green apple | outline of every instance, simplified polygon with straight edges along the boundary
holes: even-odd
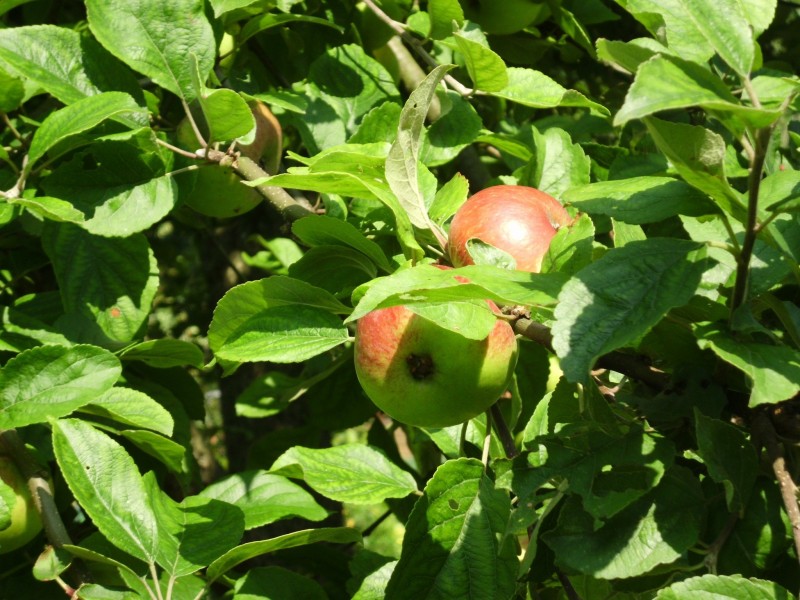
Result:
[[[355,338],[355,365],[357,376],[367,396],[384,412],[399,422],[422,427],[446,427],[464,422],[486,411],[505,392],[516,363],[517,349],[516,337],[509,323],[499,319],[486,339],[480,340],[469,339],[420,316],[403,305],[374,310],[358,320]]]
[[[469,239],[477,239],[502,250],[514,258],[518,271],[539,272],[543,258],[558,229],[572,223],[570,215],[558,201],[548,194],[532,187],[508,185],[498,185],[481,190],[466,201],[457,211],[451,223],[448,238],[448,253],[454,266],[465,266],[474,262],[468,248]]]
[[[0,490],[0,496],[10,508],[10,523],[8,527],[0,530],[0,554],[11,552],[29,543],[42,529],[42,523],[26,481],[11,458],[5,455],[0,455],[0,478],[5,485]]]
[[[514,33],[534,24],[541,22],[550,14],[548,6],[544,0],[462,0],[461,4],[466,18],[479,24],[484,32],[491,34],[505,35]]]
[[[196,177],[193,189],[186,197],[185,204],[203,215],[219,218],[227,218],[237,216],[248,212],[253,209],[261,202],[262,198],[259,192],[253,188],[246,186],[232,169],[216,165],[207,165],[199,168],[196,172]]]

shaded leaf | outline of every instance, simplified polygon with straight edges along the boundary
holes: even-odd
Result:
[[[704,245],[682,240],[661,238],[653,238],[608,251],[605,255],[582,270],[566,283],[560,293],[555,312],[556,321],[553,326],[553,346],[561,361],[561,366],[569,381],[585,381],[596,357],[627,344],[644,334],[662,318],[670,308],[683,305],[694,295],[708,266]]]
[[[201,497],[220,500],[239,507],[244,513],[246,530],[258,527],[289,517],[298,517],[318,522],[328,516],[328,511],[318,504],[306,490],[282,476],[262,471],[245,471],[227,477],[211,484],[200,493]]]
[[[386,589],[386,600],[415,597],[426,598],[474,598],[497,599],[512,597],[514,591],[517,567],[516,549],[512,539],[503,537],[510,511],[510,499],[507,493],[496,488],[484,471],[483,465],[475,459],[450,460],[438,468],[414,507],[408,520],[400,558],[394,569]]]

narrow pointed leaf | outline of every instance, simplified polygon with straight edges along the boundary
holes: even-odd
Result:
[[[244,561],[283,549],[296,547],[321,542],[349,544],[360,542],[363,538],[357,530],[345,527],[323,528],[299,531],[274,538],[240,545],[227,553],[212,563],[207,570],[206,576],[210,584],[228,571]]]
[[[440,82],[453,65],[440,65],[430,73],[409,97],[401,113],[397,137],[390,150],[386,162],[386,180],[407,214],[412,224],[423,229],[432,229],[436,227],[428,217],[426,205],[419,186],[418,164],[420,152],[420,139],[428,109]]]

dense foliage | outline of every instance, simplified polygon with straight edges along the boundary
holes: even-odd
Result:
[[[12,457],[34,494],[45,533],[1,557],[0,597],[114,599],[272,598],[671,599],[711,593],[728,598],[786,599],[800,591],[800,478],[800,153],[800,2],[793,0],[361,0],[0,0],[0,455]],[[496,323],[487,298],[502,306],[519,339],[519,358],[511,385],[491,410],[467,423],[440,429],[407,426],[379,413],[360,388],[352,362],[356,320],[378,308],[402,305],[458,335],[482,340]],[[505,253],[477,243],[472,266],[443,271],[450,218],[471,193],[498,183],[533,186],[556,197],[575,219],[554,237],[540,273],[518,272]],[[0,482],[0,530],[11,528],[18,489]]]

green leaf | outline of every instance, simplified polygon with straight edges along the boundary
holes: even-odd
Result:
[[[761,181],[759,189],[759,205],[770,211],[780,211],[784,212],[795,211],[800,208],[800,171],[778,171],[769,175]]]
[[[699,329],[696,333],[699,337],[698,342],[701,348],[709,348],[722,359],[744,372],[752,384],[749,406],[753,407],[762,404],[774,404],[794,397],[800,390],[800,352],[787,346],[774,346],[762,343],[738,341],[726,333],[709,329]]]
[[[146,394],[137,390],[124,387],[112,387],[100,396],[81,408],[82,412],[91,414],[112,420],[124,425],[153,430],[166,436],[172,436],[174,423],[171,415],[163,406]]]
[[[753,37],[746,19],[742,3],[738,0],[724,0],[717,2],[686,0],[616,0],[619,4],[641,22],[656,38],[666,42],[667,46],[677,55],[694,62],[705,63],[716,53],[742,76],[748,74],[753,62]]]
[[[506,491],[496,489],[480,461],[473,459],[450,460],[438,468],[424,490],[423,496],[416,502],[407,523],[401,554],[386,589],[386,600],[413,598],[470,598],[499,599],[512,597],[515,589],[518,563],[513,539],[503,536],[510,513],[510,498]]]
[[[607,519],[617,514],[658,485],[667,469],[673,464],[674,446],[668,441],[658,436],[645,434],[641,429],[635,428],[622,437],[598,431],[567,425],[555,436],[536,438],[537,453],[547,456],[544,462],[530,457],[532,479],[526,480],[526,488],[535,489],[554,477],[568,479],[570,490],[583,498],[583,508],[596,519]]]
[[[83,213],[72,205],[70,202],[56,198],[44,196],[30,198],[18,198],[9,201],[9,204],[16,204],[24,207],[45,219],[58,222],[68,222],[81,225],[86,219]]]
[[[725,487],[727,507],[730,512],[741,512],[747,503],[754,486],[759,468],[759,460],[755,448],[742,431],[723,421],[705,416],[695,408],[695,424],[698,453],[707,467],[710,476]]]
[[[497,323],[497,316],[483,299],[469,302],[455,302],[424,304],[418,304],[408,307],[411,311],[445,329],[456,332],[469,339],[480,340],[486,339]]]
[[[507,68],[508,84],[501,90],[489,92],[493,95],[533,108],[552,108],[558,106],[579,106],[593,109],[602,114],[608,115],[609,111],[604,107],[590,100],[574,90],[568,90],[543,73],[532,69],[515,67]]]
[[[754,127],[765,127],[776,121],[783,113],[778,109],[759,109],[743,105],[732,94],[725,83],[711,71],[695,63],[674,56],[656,55],[638,67],[636,77],[627,94],[623,105],[614,118],[614,124],[620,126],[634,119],[638,119],[662,111],[695,106],[722,113],[731,113]]]
[[[203,352],[196,344],[182,340],[167,338],[162,338],[138,343],[125,349],[119,357],[124,360],[134,360],[143,362],[153,367],[166,369],[175,366],[192,366],[198,368],[202,368],[204,361]]]
[[[663,317],[669,309],[686,304],[696,292],[703,274],[708,267],[704,245],[677,239],[653,238],[608,251],[605,255],[579,272],[565,284],[559,296],[555,311],[556,320],[552,328],[554,349],[561,360],[561,367],[570,381],[585,381],[596,357],[632,342],[643,335]]]
[[[527,168],[529,181],[521,181],[558,198],[567,190],[573,187],[588,184],[590,180],[590,173],[591,161],[585,154],[580,145],[573,144],[569,134],[561,128],[552,127],[542,132],[533,127],[533,136],[535,147],[535,152]]]
[[[79,224],[90,233],[111,237],[126,236],[145,230],[168,214],[178,202],[178,187],[175,179],[166,173],[166,167],[159,155],[151,130],[145,129],[137,132],[133,139],[126,141],[99,141],[76,153],[70,161],[61,163],[43,182],[43,186],[49,195],[68,201],[85,215]]]
[[[650,38],[636,39],[627,42],[608,40],[600,38],[596,43],[597,55],[600,60],[622,68],[634,74],[640,65],[648,60],[656,53],[669,54],[669,50]]]
[[[157,561],[171,576],[178,577],[192,574],[212,563],[238,544],[244,531],[244,514],[240,508],[223,501],[199,496],[190,496],[177,503],[159,489],[151,472],[147,478],[149,496],[157,512],[160,531]]]
[[[342,32],[344,28],[331,21],[316,17],[298,14],[292,14],[286,13],[282,14],[264,13],[253,18],[243,25],[241,31],[237,36],[238,43],[242,44],[251,37],[266,30],[277,27],[283,27],[289,23],[305,23],[325,26],[336,30]]]
[[[46,422],[50,419],[64,416],[99,397],[114,385],[121,373],[120,361],[111,353],[95,346],[79,345],[68,348],[60,346],[40,346],[25,351],[10,359],[0,371],[0,430]]]
[[[674,562],[698,541],[705,510],[703,493],[698,480],[684,467],[673,467],[666,472],[657,487],[618,514],[598,525],[592,516],[582,509],[580,500],[575,496],[571,497],[561,510],[557,527],[541,537],[555,551],[556,563],[563,567],[601,579],[631,578],[644,574],[658,566]]]
[[[287,173],[251,182],[254,185],[265,183],[281,187],[317,191],[323,193],[340,194],[357,198],[378,200],[390,209],[395,218],[396,233],[407,257],[415,256],[419,259],[425,254],[415,239],[412,225],[409,216],[386,182],[383,168],[384,158],[375,155],[375,144],[370,144],[368,149],[372,149],[372,155],[366,155],[360,147],[356,153],[340,148],[324,154],[324,159],[310,162],[310,167],[293,168]]]
[[[457,26],[461,27],[464,21],[464,13],[458,0],[429,0],[427,9],[431,20],[431,27],[430,38],[440,40],[449,37],[453,34],[453,22],[455,21]]]
[[[747,579],[739,575],[717,575],[708,574],[691,578],[671,584],[668,588],[661,589],[655,596],[656,600],[683,600],[690,597],[720,600],[737,600],[745,597],[749,600],[790,600],[793,596],[789,591],[774,582],[751,578]]]
[[[756,38],[768,28],[773,21],[776,11],[778,0],[742,0],[741,5],[746,18],[752,27]]]
[[[369,258],[381,269],[387,272],[391,271],[391,266],[386,256],[378,244],[364,236],[356,227],[345,221],[324,215],[315,215],[299,219],[292,224],[292,232],[305,244],[312,247],[320,246],[339,245],[350,247],[360,252]]]
[[[386,160],[385,172],[386,180],[414,226],[424,229],[430,229],[444,241],[445,235],[429,218],[425,201],[419,186],[418,166],[420,150],[420,139],[428,109],[440,82],[453,65],[440,65],[429,74],[410,95],[402,110],[396,140],[392,145]]]
[[[429,209],[430,218],[436,223],[440,225],[444,224],[449,218],[453,216],[463,203],[467,200],[469,189],[469,182],[461,173],[457,173],[437,191],[436,195]]]
[[[212,563],[206,571],[206,576],[209,584],[215,581],[231,569],[245,561],[274,551],[322,542],[347,544],[362,542],[362,536],[357,530],[345,527],[322,528],[298,531],[270,539],[247,543],[239,546],[230,551]]]
[[[466,247],[469,254],[472,259],[474,265],[479,265],[494,266],[500,268],[510,270],[515,270],[517,266],[516,261],[512,255],[505,251],[482,241],[478,238],[472,238],[467,241]]]
[[[657,145],[685,181],[694,187],[707,194],[726,212],[743,221],[745,213],[742,197],[728,182],[725,175],[725,142],[721,136],[703,127],[665,121],[649,116],[645,122],[652,137]]]
[[[136,71],[150,78],[157,84],[188,102],[195,98],[195,90],[192,81],[193,57],[195,58],[202,78],[208,76],[213,66],[216,54],[216,48],[213,31],[204,13],[204,2],[200,0],[177,0],[166,3],[153,0],[134,0],[130,2],[95,0],[87,0],[86,5],[88,22],[93,34],[109,51]]]
[[[564,202],[590,214],[602,214],[623,222],[634,224],[654,223],[679,214],[698,216],[714,213],[715,208],[704,194],[682,181],[668,177],[643,176],[617,180],[596,182],[566,190],[561,197]]]
[[[402,269],[389,276],[378,278],[354,292],[353,298],[358,304],[346,321],[351,322],[378,308],[399,305],[409,305],[433,302],[437,303],[489,299],[501,304],[520,304],[529,306],[553,303],[565,280],[565,276],[559,273],[539,274],[511,271],[491,266],[470,266],[457,269],[444,270],[425,264],[409,269]],[[463,283],[465,277],[469,282]]]
[[[223,501],[241,508],[245,516],[245,530],[263,526],[285,518],[298,517],[318,522],[328,516],[328,511],[318,504],[306,490],[282,476],[259,470],[236,473],[213,483],[204,489],[199,495],[205,498],[211,498]]]
[[[144,106],[141,88],[132,73],[93,39],[74,30],[53,25],[34,25],[0,30],[0,59],[12,70],[11,74],[25,81],[31,81],[66,105],[101,92],[116,90],[126,92],[136,98],[139,105]],[[142,113],[128,113],[128,116],[117,116],[118,120],[131,127],[148,126],[148,116]]]
[[[270,600],[294,600],[300,598],[304,600],[328,600],[329,597],[323,588],[315,580],[303,576],[282,567],[272,566],[268,567],[256,567],[248,570],[246,574],[236,582],[233,600],[262,600],[266,598]]]
[[[469,34],[469,32],[462,31],[455,33],[454,38],[458,49],[464,57],[465,65],[476,89],[488,92],[497,92],[503,89],[508,85],[509,79],[504,61],[498,54],[491,50],[485,40]]]
[[[243,284],[229,291],[218,304],[209,331],[210,348],[221,358],[238,361],[300,362],[345,342],[350,337],[340,321],[332,312],[345,312],[349,310],[327,291],[290,277],[273,277]]]
[[[144,483],[135,463],[122,446],[84,421],[69,419],[63,419],[53,423],[53,447],[57,462],[72,493],[103,535],[118,548],[139,559],[151,564],[155,561],[159,542],[156,516],[146,492]]]
[[[542,261],[542,273],[560,273],[566,275],[573,275],[592,262],[594,249],[595,228],[590,216],[582,214],[567,227],[561,227],[551,240],[547,251]],[[618,243],[616,235],[614,239]]]
[[[318,246],[308,250],[303,257],[291,265],[288,271],[290,277],[302,280],[333,293],[338,297],[347,296],[359,285],[368,281],[377,276],[377,269],[374,263],[363,254],[356,250],[345,246]]]
[[[158,272],[154,257],[146,238],[139,234],[124,238],[105,238],[94,236],[73,225],[49,223],[43,239],[45,250],[52,261],[58,283],[67,320],[65,325],[77,338],[95,340],[100,344],[114,346],[127,342],[134,338],[148,317],[158,284]]]
[[[205,95],[201,95],[198,100],[210,132],[207,142],[211,143],[225,141],[232,141],[251,132],[256,125],[252,111],[242,96],[230,89],[223,88],[214,90]]]
[[[22,103],[25,98],[25,87],[22,79],[13,76],[0,67],[0,111],[8,113],[17,109]]]
[[[768,477],[761,476],[756,479],[750,494],[748,503],[741,512],[726,543],[720,551],[717,564],[720,572],[750,575],[770,570],[783,561],[792,544],[791,522],[784,509],[780,491],[774,480]],[[709,534],[716,534],[729,526],[731,515],[724,508],[723,502],[719,502],[718,506],[712,506],[710,512]]]
[[[142,429],[124,430],[119,432],[125,439],[131,442],[142,451],[158,460],[175,474],[184,474],[188,472],[186,457],[187,457],[187,449],[175,441],[156,432]]]
[[[483,130],[483,124],[480,116],[469,100],[452,90],[448,90],[443,94],[438,94],[442,107],[442,114],[423,132],[420,159],[422,164],[430,168],[448,163],[453,160],[468,146],[477,140]]]
[[[358,504],[373,504],[381,502],[387,498],[403,498],[417,490],[416,482],[411,474],[392,463],[385,455],[371,447],[361,444],[346,444],[322,449],[314,449],[297,446],[289,449],[274,462],[270,470],[272,473],[301,478],[314,490],[327,497],[337,501]]]
[[[304,90],[305,110],[302,115],[290,115],[287,122],[297,127],[310,154],[315,154],[321,150],[344,143],[358,128],[363,118],[370,110],[387,102],[399,102],[400,96],[393,78],[379,62],[368,55],[360,45],[346,44],[329,49],[312,63]]]
[[[214,351],[219,358],[238,362],[251,362],[266,361],[280,363],[301,362],[346,342],[350,337],[340,318],[324,309],[301,305],[294,306],[276,306],[262,311],[246,320],[235,330]]]
[[[35,134],[31,143],[28,155],[27,171],[52,148],[57,144],[65,139],[93,128],[104,121],[116,115],[129,113],[144,112],[130,95],[122,92],[104,92],[77,101],[68,106],[49,114]]]

